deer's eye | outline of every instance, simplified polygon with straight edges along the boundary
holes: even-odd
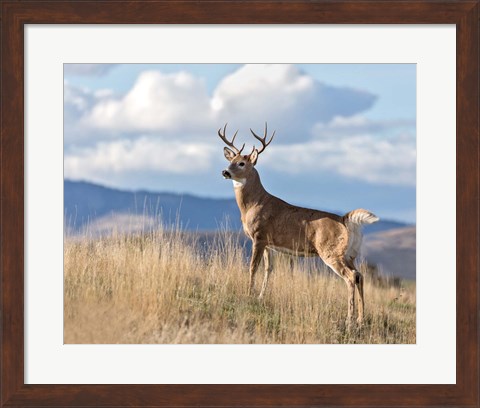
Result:
[[[240,162],[239,165],[241,167],[242,167],[246,164],[244,162]]]

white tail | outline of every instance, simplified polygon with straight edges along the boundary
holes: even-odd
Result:
[[[372,224],[380,219],[370,211],[362,209],[357,209],[351,211],[344,215],[343,219],[349,233],[348,236],[348,246],[345,254],[345,258],[350,261],[351,264],[355,264],[353,263],[360,253],[362,241],[362,226],[368,224]]]
[[[361,209],[357,209],[349,212],[344,216],[345,221],[360,225],[367,224],[371,224],[378,221],[379,219],[378,217],[371,212],[367,210]]]
[[[271,250],[302,256],[320,256],[327,265],[344,280],[348,288],[348,314],[347,321],[349,325],[354,313],[355,287],[358,293],[358,323],[362,322],[364,312],[363,285],[363,276],[356,269],[354,262],[360,250],[362,237],[361,232],[361,225],[378,221],[378,217],[366,210],[360,209],[354,210],[342,216],[326,212],[291,205],[268,193],[263,187],[258,173],[255,167],[258,157],[272,141],[273,135],[268,139],[266,124],[263,138],[250,131],[261,144],[260,150],[254,147],[249,155],[241,155],[244,146],[240,149],[234,146],[235,133],[231,141],[226,138],[226,124],[223,130],[219,129],[218,134],[228,147],[224,147],[224,155],[231,164],[221,173],[224,177],[233,181],[236,200],[240,210],[243,227],[246,234],[253,241],[250,268],[249,294],[253,292],[255,274],[263,256],[265,267],[265,274],[259,298],[264,295],[272,268],[270,254]]]

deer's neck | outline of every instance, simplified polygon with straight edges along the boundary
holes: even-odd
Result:
[[[249,177],[240,181],[234,182],[234,188],[236,200],[242,215],[246,213],[248,210],[254,206],[261,204],[263,200],[269,196],[269,193],[266,191],[261,183],[259,175],[257,171],[254,168]]]

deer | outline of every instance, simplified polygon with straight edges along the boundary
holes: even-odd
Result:
[[[225,144],[224,155],[230,164],[222,172],[223,178],[232,180],[236,201],[240,211],[243,230],[252,242],[252,251],[249,269],[248,295],[252,296],[254,292],[255,275],[263,257],[265,272],[258,299],[263,299],[269,278],[273,270],[271,252],[273,251],[296,256],[319,256],[325,264],[346,283],[348,294],[348,307],[346,323],[349,329],[353,322],[355,310],[355,289],[358,295],[358,309],[357,324],[362,325],[364,317],[364,277],[355,266],[355,261],[360,252],[362,237],[361,226],[379,221],[377,216],[365,209],[355,209],[342,216],[323,211],[292,205],[267,192],[261,182],[259,174],[255,167],[259,156],[271,143],[275,135],[275,130],[267,142],[267,124],[265,123],[264,136],[260,137],[250,127],[250,133],[262,144],[258,150],[254,145],[251,153],[242,155],[245,144],[238,150],[234,144],[238,129],[230,141],[226,136],[227,124],[218,130],[218,135]]]

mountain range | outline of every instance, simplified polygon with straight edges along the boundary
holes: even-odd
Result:
[[[149,223],[153,225],[160,217],[164,225],[169,225],[177,223],[186,231],[212,231],[221,228],[227,228],[233,230],[241,229],[240,213],[234,198],[204,198],[186,194],[179,194],[163,192],[129,191],[114,189],[87,182],[64,180],[64,213],[67,227],[71,233],[79,233],[88,226],[90,231],[97,230],[103,232],[112,221],[117,227],[126,230],[135,229],[138,222],[145,222],[146,216]],[[365,227],[364,233],[378,232],[407,226],[403,223],[389,220],[381,220],[376,223]],[[123,223],[128,219],[129,225]]]

